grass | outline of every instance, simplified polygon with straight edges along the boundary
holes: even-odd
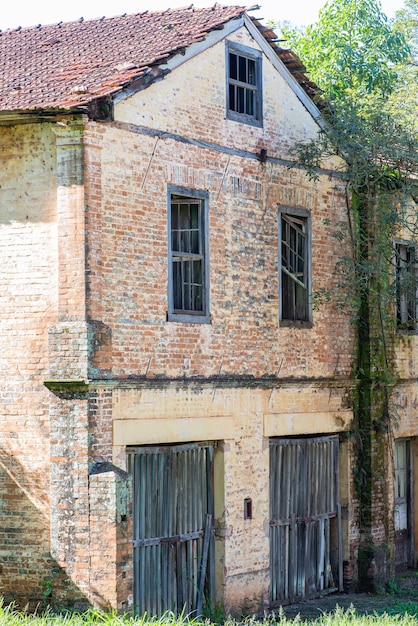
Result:
[[[122,616],[109,612],[103,612],[91,609],[83,613],[55,613],[49,610],[36,614],[32,614],[16,610],[12,605],[6,606],[0,605],[0,626],[170,626],[213,626],[214,622],[207,619],[199,620],[182,616],[176,618],[173,614],[167,614],[161,618]],[[331,613],[325,613],[315,619],[308,619],[304,620],[299,616],[293,619],[287,618],[282,610],[273,616],[267,616],[263,619],[252,617],[240,619],[225,618],[224,626],[418,626],[418,602],[401,602],[395,603],[382,613],[374,612],[370,614],[359,614],[354,607],[345,610],[338,607]]]

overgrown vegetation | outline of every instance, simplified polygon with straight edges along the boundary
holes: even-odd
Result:
[[[418,0],[404,0],[404,8],[397,12],[393,27],[401,32],[409,47],[409,54],[405,62],[397,66],[397,77],[395,87],[389,98],[389,110],[393,115],[398,116],[404,126],[408,128],[418,138],[418,117],[417,113],[418,91]]]
[[[406,64],[411,63],[411,37],[418,29],[390,25],[382,13],[377,0],[330,0],[320,12],[318,23],[307,28],[305,32],[288,31],[287,36],[307,67],[309,75],[320,84],[325,125],[315,140],[295,147],[298,161],[304,165],[310,178],[317,179],[323,159],[336,158],[346,193],[347,220],[342,224],[334,224],[334,234],[341,243],[342,254],[336,265],[337,287],[314,294],[315,303],[319,307],[323,299],[332,300],[350,312],[355,329],[356,341],[353,400],[354,422],[352,430],[353,448],[357,457],[354,473],[358,502],[358,521],[361,537],[358,558],[359,590],[374,591],[376,579],[390,573],[390,554],[383,543],[378,554],[372,531],[378,513],[388,542],[393,533],[393,515],[386,505],[386,511],[375,504],[392,502],[391,481],[385,480],[390,461],[396,417],[393,392],[399,379],[395,350],[402,334],[416,332],[417,261],[415,244],[418,240],[418,137],[415,126],[403,117],[401,107],[393,107]],[[418,0],[408,0],[410,15]]]
[[[159,618],[120,616],[114,613],[103,613],[96,610],[91,610],[84,613],[71,613],[55,614],[48,612],[37,615],[30,615],[23,612],[19,612],[9,606],[0,608],[0,626],[50,626],[126,626],[130,625],[145,626],[197,626],[201,624],[212,626],[212,621],[199,621],[193,618],[176,618],[171,613]],[[254,617],[237,620],[228,617],[224,622],[225,626],[296,626],[301,625],[312,626],[411,626],[416,624],[418,612],[418,604],[409,603],[408,605],[399,605],[398,610],[388,613],[359,614],[353,607],[345,611],[339,608],[332,613],[322,615],[316,619],[302,620],[300,616],[289,620],[282,611],[274,616],[267,616],[263,619],[258,619]]]
[[[343,100],[351,93],[362,99],[373,93],[379,93],[385,96],[392,90],[397,78],[396,65],[407,59],[409,54],[409,48],[401,30],[393,28],[383,13],[377,0],[329,0],[320,11],[318,21],[306,28],[305,32],[295,31],[285,28],[284,33],[291,45],[301,57],[308,70],[309,75],[332,100]]]

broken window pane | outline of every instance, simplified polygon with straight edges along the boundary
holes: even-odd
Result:
[[[293,320],[309,320],[308,291],[308,269],[307,246],[307,218],[281,214],[281,287],[282,309],[282,319]]]
[[[230,52],[229,57],[230,78],[237,80],[238,76],[237,65],[237,55],[231,53]]]

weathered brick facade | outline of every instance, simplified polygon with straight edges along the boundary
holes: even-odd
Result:
[[[345,220],[345,193],[331,163],[324,163],[317,182],[310,181],[289,152],[294,143],[314,136],[319,128],[299,87],[280,63],[249,19],[226,34],[221,33],[171,68],[163,80],[115,100],[112,118],[96,122],[81,112],[62,112],[53,119],[1,126],[2,331],[1,336],[2,456],[0,460],[0,495],[5,524],[0,535],[1,584],[6,598],[22,603],[45,601],[83,606],[88,603],[129,610],[134,602],[132,548],[133,527],[132,480],[127,463],[128,447],[208,441],[216,443],[214,478],[214,601],[235,608],[250,602],[266,607],[269,603],[270,565],[269,524],[269,438],[340,434],[339,484],[345,584],[355,584],[359,535],[352,468],[354,440],[348,437],[352,421],[350,399],[354,339],[349,316],[329,301],[313,312],[311,322],[281,323],[280,316],[278,209],[308,210],[311,222],[311,268],[313,293],[331,286],[341,243],[333,236],[335,224]],[[168,285],[167,186],[208,192],[210,323],[168,322]],[[263,67],[263,123],[261,127],[225,119],[225,39],[261,52]],[[412,338],[403,362],[405,383],[400,393],[400,438],[416,436],[414,378],[414,342]],[[393,491],[390,481],[375,502],[375,543],[384,545],[393,538],[393,529],[385,525]],[[243,502],[252,499],[252,519],[243,519]],[[391,460],[385,459],[387,477],[392,474]]]

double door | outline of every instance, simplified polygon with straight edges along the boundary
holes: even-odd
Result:
[[[210,599],[212,592],[213,564],[211,535],[213,511],[213,445],[192,443],[186,445],[131,448],[129,452],[130,470],[133,475],[134,493],[134,534],[133,547],[134,575],[134,602],[136,612],[150,616],[161,615],[167,611],[201,614],[204,597]]]

